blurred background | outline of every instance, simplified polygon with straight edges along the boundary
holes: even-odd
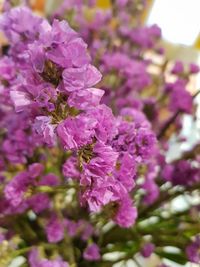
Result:
[[[146,8],[141,12],[143,13],[142,18],[144,25],[148,25],[157,24],[162,30],[162,35],[163,37],[162,44],[165,50],[166,55],[169,61],[174,62],[180,60],[186,63],[193,62],[200,65],[200,0],[149,0]],[[178,156],[181,150],[186,150],[193,145],[200,138],[200,94],[196,100],[198,105],[197,112],[197,118],[194,122],[190,115],[185,115],[184,122],[183,136],[187,136],[188,138],[187,143],[183,143],[180,147],[175,135],[171,140],[171,145],[168,156],[170,159],[175,158]],[[42,15],[49,16],[62,2],[62,0],[33,0],[28,2],[31,8]],[[197,199],[187,199],[177,198],[172,204],[172,208],[178,210],[184,208],[187,204],[188,201],[199,201],[199,197],[197,195]],[[159,264],[159,260],[154,254],[148,262],[143,262],[142,258],[139,266],[153,267]],[[98,0],[97,3],[98,7],[104,9],[108,8],[112,4],[112,0]],[[195,76],[191,83],[191,90],[194,90],[192,88],[200,89],[200,74]],[[18,258],[11,266],[19,266],[23,263],[23,258]],[[181,266],[166,260],[165,263],[173,267]],[[191,267],[200,266],[191,263],[184,266]],[[126,266],[135,266],[131,260]],[[2,9],[4,0],[0,0],[0,8]],[[2,35],[0,39],[1,44],[5,42]],[[108,255],[108,257],[118,257],[118,255]],[[151,56],[153,55],[147,55],[147,57]],[[116,267],[121,265],[117,264]],[[121,266],[124,266],[122,262]]]

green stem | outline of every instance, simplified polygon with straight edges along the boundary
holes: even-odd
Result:
[[[31,246],[29,247],[23,248],[15,251],[11,254],[14,255],[12,257],[14,258],[18,256],[22,255],[30,251],[33,247]]]
[[[174,191],[176,192],[169,194],[171,193],[165,192],[162,194],[160,196],[153,204],[146,208],[142,210],[139,214],[138,218],[141,219],[144,217],[145,217],[151,212],[155,210],[168,201],[170,201],[175,198],[181,195],[182,195],[187,192],[191,192],[195,190],[196,189],[200,189],[200,185],[199,183],[192,186],[181,189],[178,191]]]
[[[54,193],[66,191],[72,188],[76,188],[75,189],[79,187],[76,185],[61,185],[59,186],[51,186],[53,187],[47,186],[38,186],[35,188],[34,189],[35,191],[45,193]]]

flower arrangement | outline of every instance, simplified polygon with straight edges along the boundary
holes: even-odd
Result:
[[[167,158],[172,134],[178,136],[180,144],[186,140],[179,136],[183,126],[183,114],[189,114],[195,118],[195,99],[198,94],[198,89],[192,95],[188,90],[189,79],[200,71],[194,63],[186,66],[181,62],[177,62],[169,69],[167,60],[163,60],[154,74],[150,68],[156,65],[153,58],[157,56],[166,59],[160,43],[161,31],[156,25],[150,27],[142,26],[142,11],[145,6],[145,1],[116,0],[105,8],[98,7],[96,1],[66,1],[47,19],[32,12],[26,5],[13,8],[11,4],[7,4],[0,20],[0,27],[7,40],[7,45],[3,45],[0,61],[0,138],[0,177],[1,181],[0,210],[0,266],[6,266],[19,255],[23,255],[26,260],[22,266],[39,267],[113,266],[115,262],[125,262],[131,258],[139,265],[137,257],[149,258],[153,252],[161,258],[184,264],[188,261],[200,263],[200,205],[189,203],[188,208],[178,211],[170,208],[171,202],[179,196],[192,196],[200,192],[200,176],[199,143],[173,161]],[[105,256],[113,252],[120,252],[120,256],[112,261]],[[168,246],[176,248],[173,253],[167,250]],[[148,58],[148,53],[154,56]],[[174,78],[169,81],[169,76]]]

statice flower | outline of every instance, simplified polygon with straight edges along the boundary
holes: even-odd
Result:
[[[91,224],[86,221],[82,221],[84,220],[80,221],[81,225],[83,229],[81,235],[81,239],[85,241],[87,241],[94,233],[95,235],[95,231],[94,228]]]
[[[63,221],[64,225],[64,226],[67,230],[67,232],[70,237],[74,237],[77,236],[80,230],[80,224],[78,222],[71,220],[67,218]]]
[[[82,175],[81,180],[81,185],[85,188],[84,192],[81,197],[81,202],[83,206],[88,205],[90,211],[93,212],[97,212],[101,210],[104,206],[110,203],[117,201],[119,201],[121,197],[127,194],[127,192],[125,188],[119,183],[117,184],[115,179],[111,176],[99,177],[95,177],[95,179],[91,177],[88,178],[88,176]],[[86,185],[87,187],[84,186]]]
[[[37,16],[33,15],[33,13],[28,8],[24,7],[19,7],[21,8],[17,8],[11,9],[3,14],[0,21],[0,27],[4,32],[6,36],[12,44],[12,47],[11,52],[13,57],[20,61],[24,61],[24,56],[22,56],[22,52],[27,48],[28,44],[32,42],[38,37],[38,33],[40,32],[42,27],[43,19]]]
[[[125,197],[125,198],[123,199],[119,202],[119,206],[117,210],[116,214],[114,218],[114,221],[122,227],[123,227],[127,228],[132,226],[134,224],[137,217],[137,211],[136,207],[134,207],[130,198]]]
[[[52,243],[56,243],[60,241],[64,238],[64,229],[62,221],[55,215],[52,215],[52,216],[48,222],[46,226],[46,231],[48,242]]]
[[[184,67],[182,62],[180,61],[176,61],[171,71],[172,73],[178,75],[183,73],[184,71]]]
[[[95,144],[92,150],[93,155],[94,155],[91,160],[90,159],[88,163],[84,163],[84,172],[87,176],[98,177],[102,177],[111,173],[112,173],[113,170],[116,164],[116,161],[118,157],[118,153],[114,151],[113,151],[112,147],[109,146],[99,142]],[[86,153],[85,157],[87,157],[87,150]]]
[[[141,251],[142,256],[146,258],[147,256],[147,258],[150,257],[153,252],[154,252],[155,246],[153,243],[146,243],[143,247]]]
[[[137,152],[141,157],[145,159],[146,157],[148,158],[153,151],[153,149],[155,146],[156,140],[155,135],[148,129],[142,128],[138,130],[137,133],[135,140],[137,148]]]
[[[146,27],[136,28],[132,30],[129,34],[130,37],[133,42],[141,47],[147,48],[151,48],[154,44],[155,43],[155,39],[159,39],[161,35],[161,31],[159,27],[156,25],[152,25],[152,26],[148,28]]]
[[[96,84],[101,80],[101,75],[99,71],[93,66],[89,64],[87,65],[83,65],[83,67],[79,68],[68,68],[63,71],[63,78],[65,87],[68,92],[70,92],[82,90],[93,87]]]
[[[33,211],[34,212],[37,214],[38,214],[51,207],[50,206],[51,201],[48,195],[44,193],[38,193],[34,195],[27,199],[28,208],[29,206]]]
[[[121,53],[117,52],[119,53],[107,54],[103,57],[104,63],[104,71],[111,71],[115,70],[119,72],[119,75],[125,79],[126,81],[126,87],[133,87],[134,85],[135,90],[139,90],[147,86],[151,83],[151,80],[149,75],[146,70],[147,69],[147,65],[143,62],[137,61],[139,60],[132,59],[125,54]],[[124,89],[123,93],[126,94],[126,92]]]
[[[6,186],[4,190],[4,193],[6,198],[11,204],[11,205],[15,207],[19,206],[26,197],[26,193],[30,186],[34,185],[35,181],[35,178],[41,174],[43,169],[42,165],[38,163],[37,165],[36,163],[32,165],[31,164],[28,171],[25,171],[20,173],[13,178]]]
[[[55,127],[52,123],[51,125],[51,119],[49,117],[45,116],[37,116],[34,123],[33,128],[36,132],[37,133],[45,140],[45,143],[51,146],[55,145],[56,139],[55,131]]]
[[[92,107],[98,106],[103,95],[104,95],[104,91],[100,89],[94,88],[87,88],[87,89],[74,92],[71,94],[70,95],[67,102],[70,107],[74,107],[80,110],[86,110]]]
[[[39,253],[37,249],[38,248],[33,248],[35,249],[32,249],[29,255],[29,263],[31,267],[67,267],[69,266],[67,262],[64,261],[60,258],[53,260],[49,260],[42,258],[40,258]]]
[[[199,264],[200,262],[200,251],[199,253],[200,245],[200,236],[197,236],[193,242],[186,247],[186,252],[188,259],[192,262]]]
[[[111,109],[107,106],[105,104],[101,104],[95,108],[92,108],[86,112],[88,117],[95,118],[97,122],[95,129],[95,137],[96,139],[105,143],[110,142],[116,135],[118,131],[116,124],[116,119],[113,114]]]
[[[69,117],[58,125],[57,129],[56,127],[57,134],[63,145],[65,149],[76,149],[80,147],[88,144],[92,142],[92,140],[95,135],[95,129],[94,131],[97,122],[95,118],[89,117],[84,114],[81,114],[76,117]],[[79,129],[82,129],[82,132],[79,132]]]
[[[137,158],[142,158],[144,161],[147,156],[148,159],[151,153],[156,153],[156,139],[155,134],[151,131],[150,126],[146,119],[144,115],[141,116],[139,112],[134,112],[134,110],[128,109],[123,109],[121,113],[123,115],[118,118],[118,134],[114,140],[113,139],[113,144],[116,149],[120,151],[127,151],[133,156]]]
[[[99,247],[94,243],[92,244],[90,244],[85,250],[83,255],[84,259],[88,260],[89,261],[96,261],[100,260],[101,256],[100,255]]]
[[[42,22],[42,18],[35,16],[29,9],[25,7],[20,7],[22,8],[17,8],[9,10],[9,11],[4,13],[3,17],[1,19],[1,27],[6,34],[10,41],[15,44],[19,41],[26,41],[30,42],[34,40],[35,39],[38,32],[39,26]]]
[[[12,84],[14,83],[16,77],[16,73],[15,64],[13,60],[9,57],[7,56],[5,56],[0,59],[1,65],[0,64],[1,78],[1,89],[0,91],[2,95],[3,93],[3,89],[7,88]]]
[[[185,186],[194,184],[198,182],[199,180],[199,169],[194,166],[192,166],[190,162],[185,160],[181,160],[179,161],[172,165],[172,164],[165,165],[165,166],[162,171],[162,175],[163,177],[166,181],[170,181],[173,185],[181,185]]]
[[[151,204],[158,198],[159,194],[160,191],[158,186],[154,180],[155,179],[146,179],[142,185],[142,187],[145,191],[145,196],[144,194],[143,202],[148,205]]]
[[[193,63],[192,62],[189,66],[189,70],[191,74],[195,74],[199,73],[200,69],[199,66]]]
[[[116,1],[118,6],[120,7],[124,7],[128,2],[128,0],[118,0]]]
[[[136,171],[137,167],[136,165],[135,158],[128,153],[126,151],[118,160],[116,165],[116,169],[114,174],[118,181],[119,180],[121,182],[128,192],[132,190],[134,188],[136,175]]]
[[[64,226],[66,227],[68,235],[71,237],[80,236],[80,237],[83,241],[87,241],[88,239],[92,237],[93,234],[95,234],[95,230],[93,226],[87,221],[82,219],[78,221],[74,221],[67,218],[67,219],[64,220]]]
[[[177,80],[175,83],[167,85],[167,90],[169,91],[170,95],[170,100],[169,107],[171,111],[175,112],[178,110],[187,113],[191,113],[192,111],[192,97],[190,93],[186,90],[186,85],[185,81],[181,80]]]
[[[29,114],[24,114],[24,113],[19,115],[10,113],[11,114],[7,114],[4,118],[4,123],[8,125],[4,140],[3,141],[1,146],[2,146],[1,150],[3,151],[4,157],[15,164],[18,163],[23,163],[27,161],[27,157],[32,155],[35,149],[36,148],[42,143],[39,137],[36,136],[32,130],[30,126],[30,119]],[[12,134],[15,133],[14,135]],[[34,139],[34,144],[33,142]]]
[[[10,180],[6,185],[4,189],[4,193],[6,201],[8,201],[9,205],[16,210],[21,209],[23,210],[28,208],[32,208],[36,213],[40,213],[43,210],[48,208],[50,204],[50,200],[47,194],[43,193],[39,193],[33,190],[40,186],[55,186],[59,184],[58,176],[50,173],[46,175],[43,175],[44,167],[41,163],[34,163],[29,166],[28,170],[19,173]]]
[[[78,179],[80,175],[80,172],[78,168],[78,161],[76,157],[74,156],[72,156],[68,158],[65,162],[62,167],[62,171],[63,175],[67,178],[66,179],[70,178],[74,179]]]

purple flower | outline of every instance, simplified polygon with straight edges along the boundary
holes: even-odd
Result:
[[[87,204],[89,208],[89,210],[93,212],[97,212],[101,210],[102,207],[112,202],[118,201],[127,194],[127,192],[123,185],[121,183],[117,183],[115,178],[110,175],[111,176],[97,177],[87,177],[89,176],[83,174],[81,178],[81,184],[85,189],[85,190],[81,196],[81,203],[83,206]]]
[[[69,236],[72,237],[76,236],[80,231],[82,227],[81,226],[79,223],[80,222],[76,222],[72,220],[66,219],[64,220],[64,224],[67,230]]]
[[[87,241],[92,235],[93,233],[94,235],[94,228],[91,224],[87,222],[81,221],[81,224],[84,224],[84,228],[81,234],[81,238],[82,240]]]
[[[64,238],[64,227],[62,222],[56,215],[52,215],[52,216],[48,222],[46,226],[46,231],[48,242],[52,243],[56,243],[60,241]]]
[[[31,129],[30,120],[31,122],[30,114],[28,113],[23,113],[17,114],[12,112],[7,114],[2,121],[3,125],[2,124],[3,129],[5,126],[6,130],[1,146],[2,152],[5,158],[14,164],[21,163],[26,163],[27,161],[27,157],[32,157],[34,149],[35,150],[40,144],[41,146],[41,141],[37,136]]]
[[[153,25],[150,27],[138,27],[133,29],[129,34],[130,37],[133,42],[139,46],[146,49],[148,48],[152,48],[155,44],[155,41],[159,39],[161,36],[161,30],[157,25]]]
[[[174,74],[178,74],[176,75],[181,74],[184,72],[184,66],[182,62],[180,61],[176,61],[171,71],[173,75]]]
[[[115,199],[114,194],[114,192],[112,190],[112,182],[111,185],[108,181],[108,179],[103,179],[100,176],[95,182],[95,184],[93,181],[93,187],[91,188],[86,189],[82,195],[81,196],[81,203],[84,207],[87,204],[91,212],[97,212],[101,210],[101,208],[110,202],[114,199]],[[88,177],[82,176],[81,181],[81,185],[84,185],[92,182],[91,177],[88,182]],[[109,187],[110,185],[110,189]]]
[[[71,178],[75,179],[79,178],[80,174],[79,170],[78,169],[78,162],[76,157],[71,156],[71,157],[66,160],[62,167],[62,171],[64,176],[67,178]]]
[[[20,7],[18,8],[14,8],[7,12],[5,12],[0,22],[0,26],[6,34],[6,35],[12,43],[17,44],[20,40],[21,44],[23,40],[25,43],[33,41],[36,37],[39,31],[41,23],[42,23],[43,19],[34,15],[33,14],[28,8],[24,7]]]
[[[70,107],[74,107],[78,109],[83,110],[89,109],[89,108],[98,106],[102,97],[104,93],[104,91],[100,89],[94,88],[86,88],[88,89],[76,91],[70,94],[69,98],[68,98],[67,102]]]
[[[39,193],[35,195],[34,195],[28,199],[28,204],[32,209],[35,213],[39,213],[50,207],[50,199],[48,195],[47,194]]]
[[[89,110],[88,110],[86,115],[89,117],[96,119],[97,123],[95,126],[95,135],[96,139],[105,143],[111,141],[117,133],[116,120],[110,108],[103,104],[94,108],[94,107]]]
[[[69,266],[67,262],[63,261],[59,256],[57,259],[53,260],[48,260],[40,257],[38,249],[34,248],[34,250],[33,248],[29,254],[28,262],[29,260],[30,267],[67,267]]]
[[[195,263],[200,264],[200,236],[197,236],[193,242],[186,247],[186,253],[189,260],[190,261]]]
[[[31,56],[32,64],[34,69],[42,74],[42,72],[45,68],[45,64],[48,62],[50,66],[55,67],[62,72],[63,68],[80,68],[86,65],[90,62],[90,58],[87,52],[87,45],[82,39],[77,37],[77,35],[69,26],[66,21],[59,22],[58,20],[54,20],[52,27],[48,24],[43,25],[42,31],[39,39],[29,46],[29,55]],[[52,82],[52,77],[48,76],[51,80]],[[52,73],[53,76],[55,73]],[[41,76],[44,77],[44,75]]]
[[[118,204],[119,206],[116,214],[114,218],[113,219],[119,226],[127,228],[131,227],[135,222],[137,217],[137,211],[136,207],[134,207],[131,199],[127,197],[124,197]]]
[[[16,90],[12,90],[11,92],[10,90],[10,96],[12,101],[13,101],[15,108],[16,111],[18,112],[23,111],[26,107],[31,105],[32,103],[31,99],[30,98],[28,93],[21,91]]]
[[[10,202],[12,206],[16,207],[22,203],[22,202],[25,198],[25,194],[29,186],[30,185],[32,184],[32,180],[28,173],[26,172],[21,172],[12,179],[5,187],[4,192],[6,199]]]
[[[57,134],[63,145],[66,150],[69,149],[76,149],[87,144],[92,142],[92,138],[94,137],[95,133],[94,129],[97,123],[96,119],[91,117],[89,117],[84,114],[81,114],[76,117],[69,117],[58,125],[56,130]]]
[[[55,145],[56,140],[55,131],[55,127],[52,123],[51,125],[51,118],[46,116],[37,116],[34,123],[33,128],[39,135],[43,137],[44,142],[51,146],[54,145]]]
[[[117,0],[116,3],[120,8],[122,8],[126,6],[128,2],[128,0]]]
[[[25,204],[24,201],[29,201],[27,202],[34,206],[34,201],[37,199],[36,194],[34,197],[28,198],[29,194],[27,194],[29,189],[31,189],[32,186],[36,186],[38,184],[37,179],[42,173],[44,169],[43,165],[39,163],[34,163],[30,165],[29,166],[28,170],[20,173],[13,177],[11,181],[6,185],[4,189],[4,193],[6,198],[13,207],[17,207],[20,205]],[[38,196],[38,198],[44,198],[44,206],[46,207],[48,203],[46,196]]]
[[[144,128],[140,128],[139,130],[138,128],[137,134],[135,140],[137,148],[137,153],[144,159],[149,157],[153,152],[155,148],[156,138],[154,134],[148,129]]]
[[[199,173],[199,169],[194,166],[192,166],[190,162],[185,160],[181,160],[171,165],[165,165],[162,171],[162,175],[165,180],[169,181],[174,185],[182,185],[184,186],[191,185],[198,182],[200,179]]]
[[[3,79],[5,81],[9,81],[9,82],[13,81],[16,75],[15,63],[14,62],[10,57],[5,56],[0,59],[0,67],[1,79]]]
[[[59,185],[59,177],[52,173],[48,173],[48,174],[42,176],[38,184],[41,185],[55,186]]]
[[[108,175],[112,172],[116,164],[116,161],[118,157],[118,153],[114,151],[113,151],[112,147],[102,144],[104,143],[97,142],[94,146],[92,152],[94,155],[89,162],[90,163],[84,163],[84,170],[85,174],[94,177],[96,177]]]
[[[85,250],[83,255],[84,259],[85,259],[89,261],[96,261],[100,260],[101,256],[100,255],[100,250],[98,246],[94,243],[90,244]]]
[[[142,256],[146,258],[150,257],[153,252],[154,252],[155,246],[153,243],[146,243],[143,247],[141,251]]]
[[[46,35],[48,36],[41,36],[44,38],[42,39],[44,43],[48,41],[50,43],[59,44],[63,43],[67,43],[77,38],[78,37],[78,33],[73,30],[65,20],[61,21],[55,19],[54,21],[53,19],[52,27],[51,31],[47,32]],[[48,37],[48,39],[45,38]]]
[[[199,66],[195,64],[191,63],[189,67],[189,70],[191,74],[197,74],[200,70]]]
[[[175,111],[179,110],[183,112],[190,113],[192,112],[192,97],[190,93],[186,90],[186,86],[184,81],[180,80],[179,80],[172,84],[170,86],[170,100],[169,107],[172,112],[177,112]]]
[[[128,192],[132,190],[135,184],[135,181],[134,181],[136,174],[136,163],[134,157],[133,157],[128,153],[124,153],[120,159],[119,158],[116,167],[117,170],[115,171],[114,176],[121,182]]]
[[[64,68],[69,69],[67,68],[74,67],[74,74],[71,68],[71,70],[74,75],[76,73],[75,68],[78,68],[77,75],[80,70],[86,70],[84,66],[86,66],[90,61],[90,57],[88,53],[87,52],[87,46],[83,39],[79,38],[74,38],[71,40],[63,43],[63,42],[58,43],[51,50],[47,52],[47,56],[50,60]],[[68,77],[68,76],[63,75],[64,79]]]
[[[35,178],[41,175],[44,169],[44,166],[40,163],[34,163],[30,165],[29,164],[28,173],[31,178]]]
[[[150,123],[147,119],[144,113],[137,109],[133,108],[124,108],[120,110],[120,114],[125,120],[128,119],[128,121],[133,122],[135,123],[135,127],[138,128],[142,127],[145,128],[151,128],[151,124]]]
[[[167,164],[163,166],[162,173],[162,178],[163,176],[164,180],[168,181],[172,181],[171,180],[173,176],[174,170],[174,166],[170,164]]]
[[[89,64],[90,65],[84,65],[83,67],[79,68],[69,68],[65,69],[63,73],[63,77],[65,88],[66,91],[71,92],[83,89],[91,88],[92,87],[100,81],[102,76],[101,75],[99,71],[93,66]]]
[[[155,181],[152,179],[146,179],[142,185],[142,187],[145,191],[145,195],[143,199],[143,202],[148,205],[151,204],[158,198],[159,194],[159,188]]]

